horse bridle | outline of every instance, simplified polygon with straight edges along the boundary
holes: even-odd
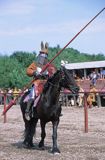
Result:
[[[60,83],[64,78],[65,80],[65,75],[64,70],[60,69],[62,70],[60,70],[61,78],[59,82]],[[70,88],[71,92],[72,90],[72,93],[75,87],[69,84],[68,79],[66,82]],[[58,87],[58,85],[51,83],[53,82],[48,81],[49,84],[54,87]]]
[[[68,80],[68,78],[66,82],[72,92],[74,93],[75,87],[74,86],[69,84]],[[66,77],[64,72],[66,71],[62,70],[61,69],[62,79],[66,79],[64,78]]]
[[[59,85],[53,84],[53,83],[48,81],[49,84],[54,87],[57,87]]]
[[[51,83],[53,82],[48,81],[49,84],[54,87],[58,87],[58,85]],[[60,72],[60,73],[62,77],[60,81],[63,79],[64,79],[65,75],[64,76],[64,71]]]

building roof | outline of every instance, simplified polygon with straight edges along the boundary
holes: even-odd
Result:
[[[87,62],[75,63],[71,63],[65,64],[65,68],[67,69],[71,69],[69,70],[74,69],[82,69],[95,68],[104,68],[105,66],[105,61],[93,61],[91,62]]]

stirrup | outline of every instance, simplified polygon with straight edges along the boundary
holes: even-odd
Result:
[[[25,115],[26,120],[28,120],[29,122],[30,118],[29,112],[26,112]]]

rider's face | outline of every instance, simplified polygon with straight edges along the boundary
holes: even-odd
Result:
[[[38,58],[38,60],[37,60],[39,64],[44,65],[48,62],[47,57],[45,57],[41,55],[39,55]]]

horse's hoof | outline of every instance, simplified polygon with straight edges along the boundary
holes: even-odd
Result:
[[[39,148],[41,149],[39,150],[45,150],[45,147],[43,146]]]
[[[44,144],[40,142],[38,146],[39,146],[40,150],[45,150],[45,148]]]
[[[22,146],[23,148],[28,149],[29,147],[29,145],[25,143],[23,143]]]
[[[40,150],[45,150],[45,147],[43,146],[39,146]]]
[[[44,148],[44,145],[41,141],[38,146],[40,147],[38,148]]]
[[[56,155],[59,155],[61,153],[56,152],[52,154]]]
[[[52,152],[55,156],[56,155],[60,154],[60,150],[57,148],[53,148],[55,149],[52,149],[51,154]]]
[[[23,148],[28,149],[35,149],[35,145],[32,143],[33,144],[23,143],[22,146]]]
[[[34,143],[30,144],[30,148],[33,149],[35,149],[36,148],[34,144],[32,144]]]

